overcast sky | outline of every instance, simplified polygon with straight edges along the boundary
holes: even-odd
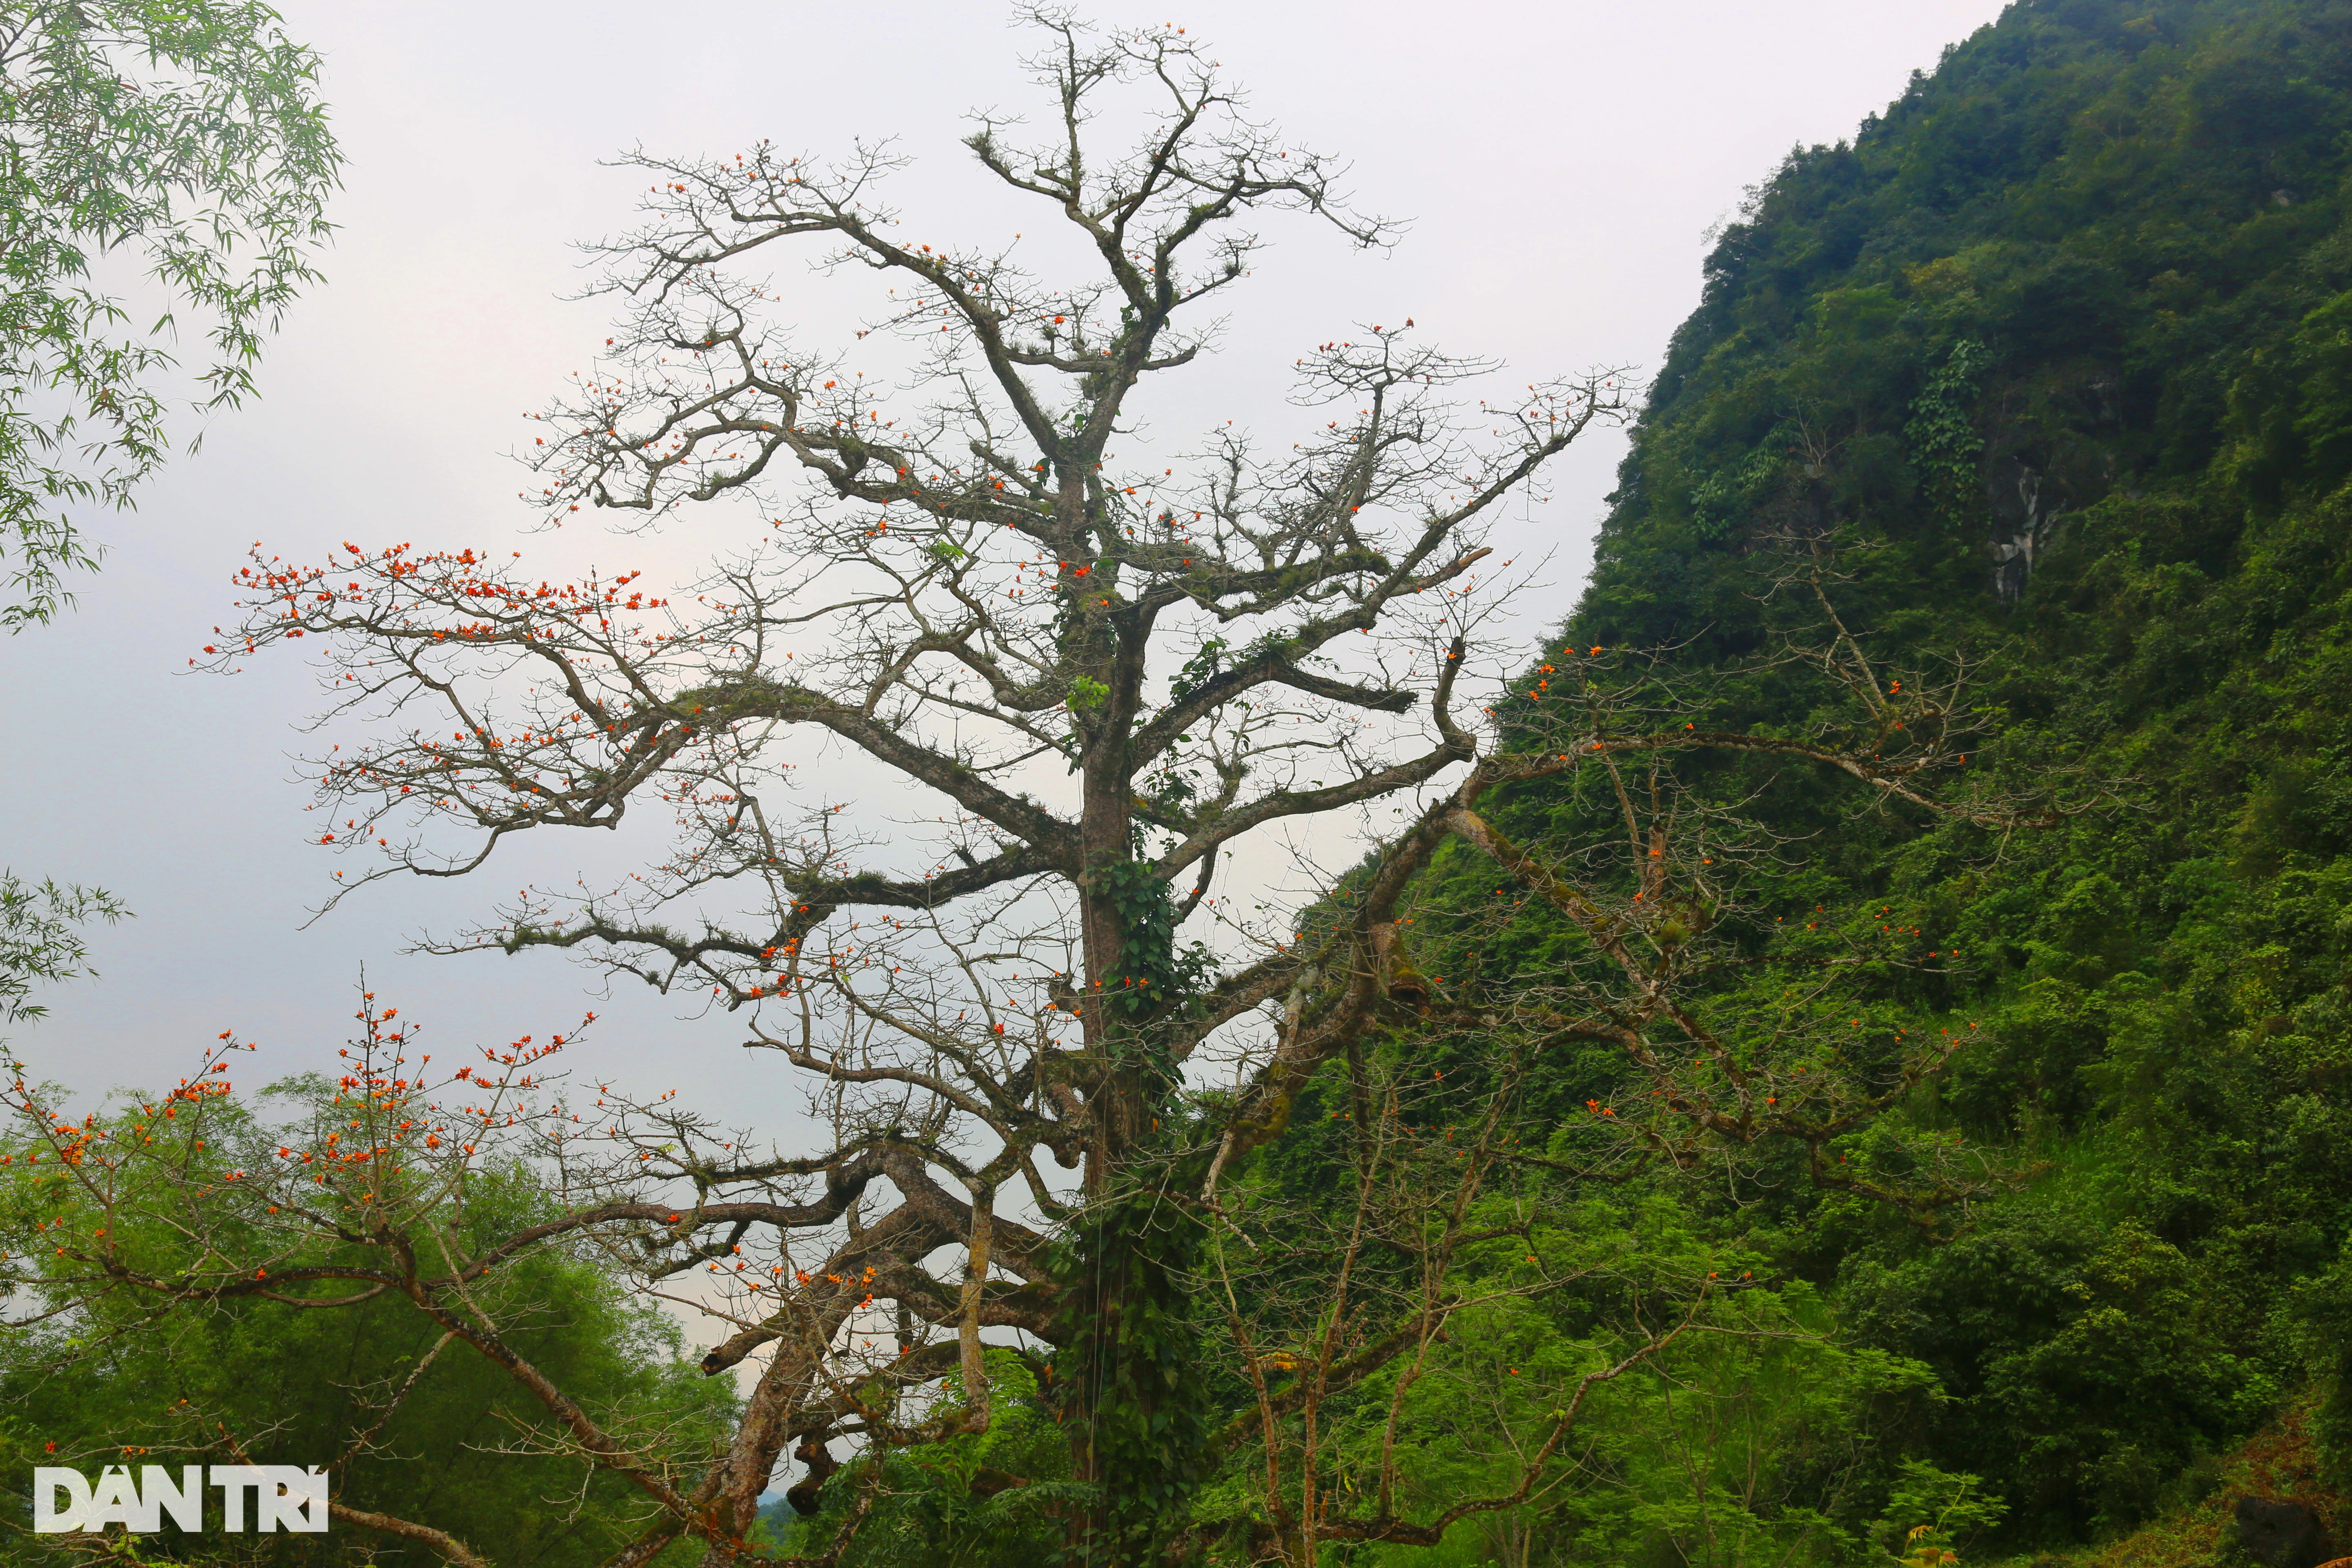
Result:
[[[289,0],[288,28],[324,55],[324,87],[349,162],[326,283],[292,313],[262,373],[260,402],[212,424],[201,455],[178,460],[130,516],[99,522],[114,552],[65,621],[0,644],[0,861],[19,874],[104,885],[138,912],[94,943],[102,978],[47,995],[53,1016],[16,1042],[37,1071],[86,1090],[170,1081],[224,1027],[261,1041],[260,1077],[324,1066],[345,1036],[359,973],[444,1047],[567,1029],[587,1005],[603,1014],[579,1064],[750,1119],[799,1103],[772,1066],[747,1079],[738,1028],[650,994],[589,998],[587,975],[558,957],[424,959],[399,951],[421,929],[452,930],[529,881],[619,868],[635,843],[600,835],[524,844],[474,880],[385,883],[304,930],[332,874],[289,760],[317,692],[299,659],[280,656],[231,679],[178,673],[230,605],[228,577],[256,539],[292,559],[316,559],[339,540],[524,550],[527,559],[682,575],[730,540],[688,522],[656,539],[530,535],[510,452],[522,421],[602,344],[605,302],[566,300],[584,281],[572,243],[623,227],[642,179],[598,164],[619,150],[728,153],[762,139],[820,155],[858,135],[895,135],[918,162],[895,192],[909,219],[978,237],[1002,226],[958,141],[968,109],[1024,106],[1023,41],[995,4],[682,5]],[[1296,142],[1346,155],[1361,205],[1412,220],[1400,247],[1374,257],[1277,221],[1213,363],[1195,371],[1197,406],[1277,412],[1292,360],[1327,337],[1408,314],[1447,349],[1504,359],[1525,381],[1603,363],[1653,366],[1696,295],[1706,233],[1794,143],[1837,140],[2000,7],[1996,0],[1563,0],[1542,5],[1213,0],[1164,15],[1094,7],[1101,21],[1187,26]],[[1573,601],[1622,442],[1608,437],[1575,453],[1503,542],[1552,563],[1525,616],[1531,637]],[[839,343],[852,318],[836,287],[778,272],[800,343]]]

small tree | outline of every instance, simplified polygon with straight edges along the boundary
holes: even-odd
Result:
[[[395,1288],[383,1251],[318,1226],[324,1184],[274,1184],[277,1206],[223,1199],[290,1139],[312,1163],[346,1160],[382,1131],[385,1100],[313,1076],[258,1096],[228,1093],[226,1074],[207,1071],[161,1095],[120,1095],[84,1123],[13,1121],[0,1145],[0,1209],[13,1240],[48,1234],[65,1245],[9,1247],[5,1267],[15,1330],[0,1345],[0,1384],[13,1415],[0,1439],[13,1466],[203,1463],[295,1462],[326,1468],[336,1534],[325,1561],[364,1561],[405,1538],[465,1562],[467,1547],[494,1562],[593,1562],[642,1535],[650,1504],[622,1466],[580,1475],[571,1436],[530,1389]],[[468,1328],[562,1383],[571,1399],[604,1414],[653,1465],[694,1469],[734,1414],[734,1389],[699,1377],[671,1319],[589,1252],[544,1246],[461,1285]],[[397,1228],[414,1258],[478,1249],[558,1214],[530,1170],[470,1164],[457,1202],[428,1178],[363,1160],[381,1180],[375,1201],[358,1211],[365,1229]],[[249,1291],[203,1311],[163,1311],[153,1280],[226,1282],[228,1259]],[[83,1534],[18,1544],[10,1561],[61,1557],[123,1562],[123,1554]],[[202,1543],[183,1535],[164,1557],[222,1563],[249,1559],[235,1535],[222,1540],[216,1501]],[[465,1520],[465,1545],[414,1518],[436,1510]],[[206,1068],[243,1058],[243,1048],[222,1041]],[[18,1110],[35,1096],[0,1085]],[[24,1530],[22,1493],[7,1522]]]
[[[1340,200],[1331,163],[1247,118],[1198,45],[1175,28],[1096,36],[1041,12],[1052,135],[1034,148],[988,115],[966,143],[988,176],[1077,239],[1078,276],[1037,277],[1011,250],[902,239],[877,189],[896,157],[631,160],[653,176],[645,228],[605,249],[629,310],[605,366],[547,414],[531,458],[553,520],[595,505],[661,519],[692,503],[757,499],[766,533],[677,603],[612,577],[549,584],[473,551],[362,550],[307,567],[256,553],[243,622],[207,650],[219,666],[292,637],[320,640],[345,710],[434,716],[317,764],[327,845],[382,858],[361,877],[469,874],[516,832],[615,826],[633,804],[676,811],[677,848],[607,894],[525,898],[445,951],[564,949],[666,991],[706,994],[809,1085],[831,1142],[788,1150],[646,1093],[551,1085],[528,1042],[443,1079],[372,1037],[344,1083],[358,1124],[199,1180],[203,1202],[265,1210],[288,1247],[371,1253],[287,1268],[235,1248],[211,1275],[169,1278],[129,1267],[105,1234],[70,1238],[91,1282],[187,1301],[271,1290],[307,1303],[355,1281],[401,1293],[541,1396],[583,1462],[631,1476],[657,1512],[631,1563],[687,1534],[732,1561],[787,1450],[811,1467],[795,1500],[815,1510],[836,1437],[898,1449],[992,1429],[991,1343],[1013,1340],[1067,1438],[1066,1467],[971,1473],[975,1492],[1027,1494],[1088,1562],[1135,1563],[1230,1531],[1307,1564],[1324,1540],[1433,1542],[1452,1518],[1518,1506],[1559,1462],[1578,1401],[1538,1406],[1517,1489],[1417,1516],[1386,1481],[1341,1500],[1318,1480],[1318,1415],[1374,1377],[1438,1376],[1462,1296],[1454,1262],[1496,1232],[1475,1211],[1494,1172],[1526,1168],[1501,1121],[1531,1063],[1561,1042],[1606,1042],[1649,1089],[1639,1105],[1591,1108],[1595,1148],[1678,1162],[1792,1137],[1823,1181],[1850,1183],[1831,1146],[1943,1060],[1942,1041],[1861,1060],[1803,1004],[1774,1018],[1710,1011],[1709,978],[1761,941],[1731,919],[1752,834],[1673,773],[1679,754],[1748,751],[1858,780],[1874,800],[2014,826],[2025,806],[1949,787],[1976,728],[1958,681],[1890,678],[1840,626],[1775,658],[1811,660],[1843,717],[1814,734],[1763,735],[1707,726],[1715,688],[1625,650],[1564,651],[1518,690],[1479,702],[1461,688],[1486,616],[1489,520],[1591,425],[1626,413],[1613,373],[1538,384],[1503,405],[1453,405],[1448,392],[1484,371],[1378,323],[1297,357],[1307,436],[1268,458],[1231,425],[1156,476],[1130,449],[1140,390],[1202,358],[1202,310],[1249,273],[1256,216],[1296,210],[1374,246],[1389,232]],[[721,1321],[711,1373],[764,1357],[727,1451],[680,1479],[517,1355],[467,1291],[517,1255],[549,1245],[595,1247]],[[1569,921],[1575,938],[1534,986],[1427,973],[1420,876],[1447,844]],[[888,281],[873,331],[903,336],[922,373],[911,393],[775,337],[750,259],[799,241]],[[1263,918],[1211,896],[1215,870],[1249,835],[1394,803],[1362,868]],[[1357,1185],[1310,1226],[1237,1192],[1321,1075],[1354,1095]],[[470,1167],[522,1139],[562,1213],[489,1245],[449,1240]],[[1599,841],[1512,843],[1487,815],[1498,790],[1544,776],[1591,781],[1618,816]],[[929,832],[793,776],[816,733],[901,776]],[[1193,1517],[1202,1480],[1255,1442],[1265,1449],[1259,1500],[1228,1518]],[[1147,126],[1129,153],[1098,163],[1091,133],[1126,87],[1145,91]],[[1442,1145],[1420,1084],[1465,1052]],[[1688,1301],[1628,1341],[1619,1371],[1666,1342]],[[880,1466],[837,1509],[846,1541],[877,1500]],[[1940,1176],[1918,1163],[1886,1195],[1927,1202]],[[1814,978],[1847,973],[1853,955],[1794,954]],[[89,1141],[28,1099],[42,1135]]]

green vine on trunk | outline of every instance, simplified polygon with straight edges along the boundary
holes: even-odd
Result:
[[[1201,943],[1180,954],[1176,948],[1177,914],[1166,878],[1144,862],[1129,859],[1098,863],[1092,877],[1096,891],[1109,902],[1119,919],[1121,953],[1118,974],[1105,978],[1113,1016],[1136,1022],[1150,1017],[1194,991],[1213,960]]]
[[[1063,1552],[1070,1568],[1129,1568],[1155,1561],[1208,1472],[1211,1419],[1192,1283],[1205,1237],[1198,1216],[1156,1187],[1114,1198],[1091,1209],[1055,1251],[1055,1273],[1062,1280],[1060,1350],[1055,1359],[1059,1407],[1075,1432],[1078,1474],[1094,1487],[1093,1501]]]
[[[1206,1236],[1200,1219],[1176,1194],[1199,1177],[1200,1152],[1167,1163],[1153,1153],[1182,1148],[1181,1068],[1172,1052],[1169,1018],[1199,987],[1213,961],[1203,946],[1176,951],[1178,914],[1165,876],[1145,861],[1130,858],[1098,860],[1090,872],[1091,890],[1108,902],[1118,920],[1121,952],[1116,973],[1105,977],[1109,1056],[1132,1103],[1127,1119],[1132,1140],[1118,1177],[1122,1188],[1096,1202],[1067,1229],[1049,1258],[1061,1289],[1055,1389],[1089,1500],[1071,1533],[1063,1560],[1073,1568],[1126,1568],[1155,1562],[1208,1472],[1211,1419],[1200,1332],[1191,1304]]]

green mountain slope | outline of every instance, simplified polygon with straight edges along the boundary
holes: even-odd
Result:
[[[2010,757],[2074,755],[2117,781],[2118,808],[1998,847],[1894,820],[1782,807],[1776,825],[1811,837],[1787,895],[1905,924],[1967,961],[1963,980],[1903,983],[1911,1000],[1982,1019],[1986,1042],[1906,1114],[1966,1133],[2043,1173],[1937,1237],[1793,1194],[1764,1203],[1783,1265],[1817,1279],[1864,1340],[1932,1366],[1950,1396],[1909,1436],[1912,1450],[2006,1495],[2012,1542],[2078,1540],[2128,1526],[2196,1485],[2199,1459],[2255,1429],[2298,1387],[2323,1387],[2322,1448],[2342,1468],[2352,1447],[2352,5],[2341,0],[2023,0],[1843,144],[1792,153],[1708,258],[1704,302],[1676,334],[1606,521],[1593,580],[1564,634],[1576,644],[1693,644],[1699,658],[1732,659],[1766,645],[1756,543],[1771,532],[1883,540],[1853,589],[1853,613],[1885,649],[1965,647],[1990,660]],[[1804,719],[1800,688],[1750,681],[1730,698],[1766,721]]]

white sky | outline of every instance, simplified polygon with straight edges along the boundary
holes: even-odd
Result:
[[[597,165],[616,150],[728,153],[765,137],[794,153],[841,150],[853,133],[896,136],[920,162],[895,188],[912,233],[1020,226],[990,212],[959,137],[967,108],[1025,105],[1020,38],[996,4],[627,7],[595,0],[412,0],[396,5],[286,0],[289,31],[325,55],[324,88],[350,162],[327,283],[292,314],[262,372],[260,402],[213,423],[200,456],[178,460],[130,517],[99,521],[114,553],[68,620],[0,645],[0,864],[115,890],[139,918],[95,939],[101,980],[50,994],[51,1018],[16,1041],[36,1071],[85,1090],[170,1081],[225,1027],[264,1044],[251,1075],[324,1068],[343,1038],[362,964],[379,997],[425,1025],[432,1050],[567,1030],[587,1005],[603,1015],[574,1064],[751,1121],[799,1106],[782,1064],[744,1058],[728,1018],[692,1019],[693,999],[583,994],[593,977],[556,955],[409,958],[398,951],[420,929],[454,930],[526,882],[625,868],[652,836],[574,836],[523,844],[470,880],[384,883],[303,931],[333,871],[289,760],[318,696],[299,659],[279,656],[232,679],[175,674],[230,609],[229,576],[255,539],[293,560],[317,559],[340,540],[520,550],[540,561],[681,574],[731,541],[689,520],[655,539],[530,536],[509,451],[533,410],[601,344],[606,303],[562,301],[583,281],[570,244],[624,227],[642,178]],[[1358,256],[1304,225],[1276,222],[1215,360],[1193,369],[1181,413],[1230,408],[1272,422],[1295,357],[1358,324],[1411,316],[1450,351],[1504,358],[1524,382],[1605,363],[1653,367],[1696,296],[1705,232],[1793,144],[1838,139],[2000,7],[1997,0],[1591,0],[1425,5],[1217,0],[1165,14],[1088,9],[1104,22],[1178,22],[1201,37],[1292,139],[1352,159],[1359,204],[1412,222],[1394,254]],[[1606,437],[1570,456],[1504,543],[1553,563],[1527,621],[1533,636],[1571,604],[1622,443]],[[841,293],[779,268],[805,344],[847,339]]]

